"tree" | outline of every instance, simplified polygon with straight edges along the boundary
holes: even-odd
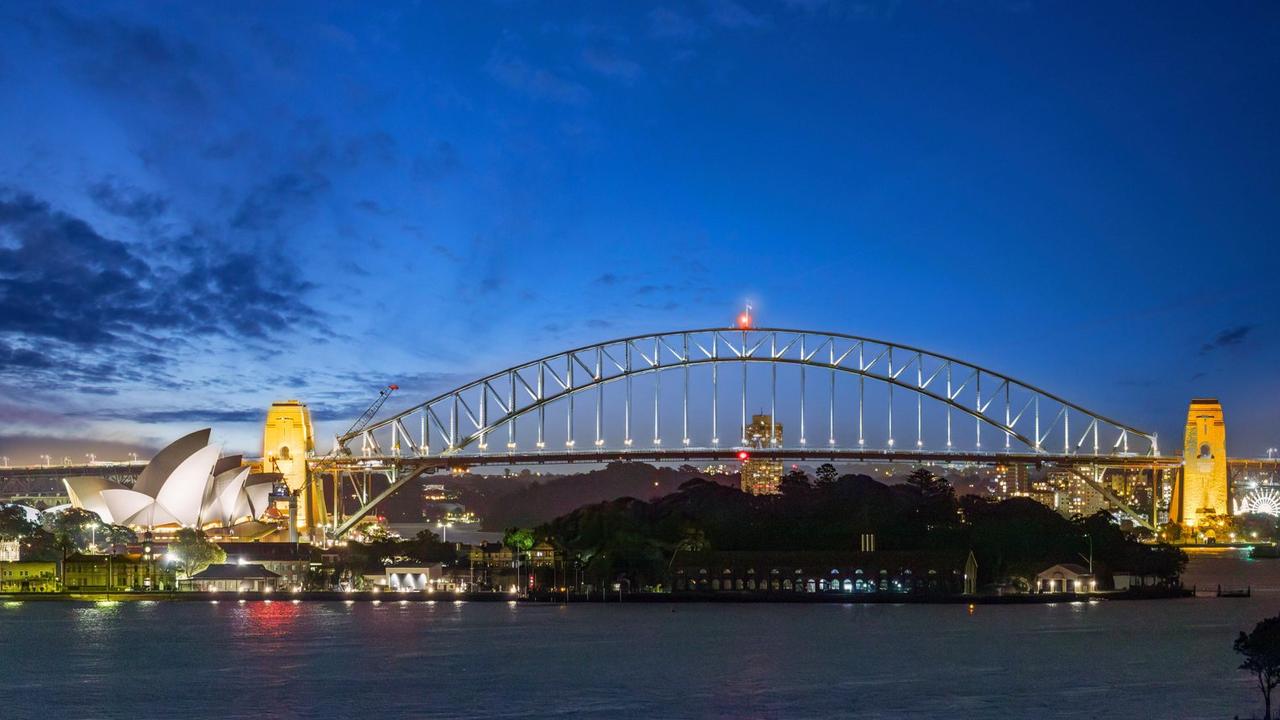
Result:
[[[91,534],[88,528],[92,525],[102,525],[101,518],[95,513],[82,509],[72,507],[55,514],[46,513],[44,524],[53,537],[53,544],[60,552],[63,559],[87,545]]]
[[[503,540],[503,544],[517,553],[521,553],[526,552],[532,548],[534,544],[534,536],[531,529],[513,527],[506,529]]]
[[[838,472],[834,465],[830,463],[824,463],[817,468],[815,473],[818,486],[827,486],[833,484],[836,480],[838,476]]]
[[[179,566],[185,577],[189,578],[212,564],[226,562],[226,553],[220,547],[208,539],[205,533],[197,528],[182,528],[175,534],[175,538],[169,549],[175,556]]]
[[[1271,720],[1271,702],[1272,692],[1280,683],[1280,615],[1260,621],[1250,633],[1241,632],[1234,643],[1234,650],[1245,657],[1239,669],[1250,671],[1254,674],[1264,701],[1264,720]]]
[[[531,530],[524,528],[513,527],[506,529],[503,540],[503,544],[512,549],[515,556],[517,578],[519,582],[521,560],[524,554],[534,546],[534,536]]]
[[[780,478],[779,487],[779,491],[785,496],[803,496],[805,492],[811,489],[809,478],[802,470],[796,469],[787,473]]]
[[[907,477],[905,482],[919,491],[922,497],[930,499],[940,497],[951,493],[950,484],[943,478],[936,476],[927,468],[919,467],[912,471]]]
[[[26,511],[19,505],[10,504],[0,507],[0,540],[19,540],[29,536],[39,529],[39,525],[28,519]]]

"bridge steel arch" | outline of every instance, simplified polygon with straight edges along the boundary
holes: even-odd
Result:
[[[382,500],[416,476],[447,463],[599,461],[619,457],[669,458],[722,456],[747,446],[747,367],[763,365],[770,367],[770,415],[777,418],[777,368],[798,368],[800,378],[798,443],[763,448],[772,457],[865,457],[865,385],[868,381],[886,386],[888,395],[881,417],[887,421],[887,449],[877,456],[889,460],[1000,457],[1019,462],[1034,459],[1080,467],[1161,462],[1156,436],[1083,407],[1036,386],[976,364],[920,348],[854,335],[779,328],[724,329],[711,328],[625,337],[552,354],[488,375],[335,439],[337,464],[390,467],[390,486],[334,530],[339,537]],[[710,366],[710,405],[710,443],[694,446],[690,431],[690,369]],[[857,378],[857,448],[841,448],[836,441],[836,375]],[[828,375],[826,443],[811,443],[806,434],[806,375],[820,371]],[[682,375],[680,442],[662,444],[661,378],[670,370]],[[632,378],[652,375],[652,443],[637,441],[633,414],[647,398],[634,402]],[[605,386],[624,384],[622,445],[609,445],[605,436]],[[894,427],[895,389],[915,398],[914,444],[898,444]],[[945,408],[945,448],[925,448],[923,403],[926,399]],[[565,448],[546,448],[546,409],[558,403],[565,405]],[[594,427],[586,431],[590,442],[579,445],[573,403],[584,397],[594,403]],[[738,417],[725,424],[720,417],[721,386],[739,386]],[[533,422],[536,436],[533,451],[517,448],[517,423]],[[973,421],[971,443],[962,439],[956,420]],[[1110,498],[1119,501],[1092,477],[1081,476]],[[853,407],[841,411],[842,425],[851,420]],[[730,426],[739,437],[721,442]],[[983,429],[996,440],[983,447]],[[495,436],[500,444],[494,451],[489,447]]]
[[[686,372],[681,446],[689,446],[687,369],[702,365],[742,365],[764,364],[801,368],[818,369],[878,382],[942,404],[948,409],[947,448],[955,447],[950,419],[953,412],[976,420],[975,445],[981,447],[981,427],[988,427],[1005,439],[1006,450],[1015,440],[1034,453],[1050,453],[1050,442],[1063,455],[1159,455],[1156,436],[1066,400],[1043,389],[973,363],[915,347],[851,335],[787,329],[764,328],[744,330],[704,329],[628,337],[565,351],[502,370],[435,397],[334,441],[349,456],[352,442],[359,439],[361,456],[454,457],[473,447],[487,452],[490,437],[507,426],[506,451],[516,450],[515,423],[524,416],[538,415],[538,449],[543,449],[544,409],[551,404],[598,390],[594,446],[603,446],[601,392],[604,386],[639,376],[684,368]],[[737,446],[746,443],[745,379],[737,443],[720,444],[719,401],[712,403],[712,447]],[[635,406],[628,391],[625,407],[627,426],[624,447],[633,445],[630,419]],[[828,406],[828,444],[834,445],[834,399]],[[571,411],[567,419],[568,448],[577,446]],[[923,446],[922,420],[917,403],[916,446]],[[864,445],[861,423],[865,408],[859,385],[859,445]],[[800,445],[806,445],[802,388]],[[713,372],[713,397],[719,398],[720,378]],[[889,445],[894,446],[890,396]],[[417,418],[416,433],[405,422]],[[390,441],[386,453],[379,435]],[[655,428],[660,420],[655,399]],[[776,407],[776,380],[771,407]]]

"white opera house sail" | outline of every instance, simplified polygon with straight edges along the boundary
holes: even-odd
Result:
[[[256,520],[266,512],[277,474],[252,474],[239,455],[220,457],[220,447],[209,444],[211,430],[206,428],[183,437],[161,450],[144,468],[131,488],[101,478],[81,477],[64,479],[72,505],[98,514],[105,522],[147,529],[166,526],[202,527],[212,524],[222,527],[230,527],[240,522]]]

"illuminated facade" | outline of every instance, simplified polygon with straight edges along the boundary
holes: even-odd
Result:
[[[298,496],[297,530],[304,534],[311,528],[322,524],[326,515],[323,482],[310,483],[307,461],[314,450],[314,434],[309,408],[299,400],[287,400],[271,404],[264,425],[262,455],[262,471],[279,473],[290,492]]]
[[[1225,422],[1221,404],[1215,399],[1193,399],[1189,408],[1185,434],[1183,471],[1172,496],[1171,519],[1186,527],[1194,527],[1209,516],[1229,514],[1231,510],[1225,441]]]
[[[104,522],[146,529],[166,527],[229,527],[241,521],[258,519],[266,510],[273,483],[271,478],[252,474],[239,455],[220,457],[220,446],[209,444],[211,430],[203,429],[183,437],[161,450],[144,468],[131,489],[100,477],[73,477],[64,480],[72,506],[96,513]]]
[[[778,493],[783,467],[781,462],[771,460],[748,458],[743,462],[740,485],[743,492],[757,495]],[[754,415],[746,433],[747,446],[754,448],[776,447],[781,445],[783,429],[781,423],[776,423],[771,415],[765,414]]]

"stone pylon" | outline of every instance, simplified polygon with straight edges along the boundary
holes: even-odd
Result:
[[[1174,489],[1170,518],[1186,527],[1194,527],[1207,516],[1231,514],[1227,468],[1227,456],[1225,442],[1225,426],[1223,408],[1217,399],[1192,399],[1188,412],[1184,446],[1184,461],[1181,476]]]

